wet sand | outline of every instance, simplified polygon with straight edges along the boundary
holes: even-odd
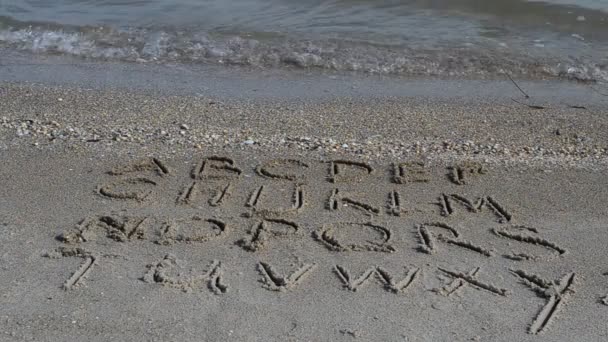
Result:
[[[243,90],[252,84],[227,74],[208,74],[206,79],[164,78],[155,90],[147,82],[126,86],[113,78],[87,86],[64,79],[13,79],[4,67],[0,109],[0,144],[2,156],[0,206],[0,333],[3,340],[90,341],[190,341],[213,340],[256,341],[471,341],[601,341],[606,339],[607,253],[607,125],[605,97],[588,91],[587,85],[552,82],[520,82],[531,98],[525,99],[510,82],[488,82],[444,80],[399,83],[403,92],[380,94],[379,84],[398,92],[380,79],[360,77],[355,89],[346,76],[311,75],[300,78],[264,76],[258,91]],[[73,66],[72,71],[88,73],[88,79],[100,80],[101,66]],[[334,84],[327,91],[303,89],[317,85]],[[181,91],[177,79],[189,82]],[[198,95],[193,89],[214,89]]]

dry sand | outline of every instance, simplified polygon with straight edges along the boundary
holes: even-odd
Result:
[[[525,100],[551,108],[535,109],[512,102],[518,93],[494,92],[494,98],[417,97],[345,96],[289,98],[178,95],[132,87],[105,89],[67,84],[30,84],[21,81],[0,85],[0,142],[3,165],[0,171],[0,341],[13,341],[477,341],[605,341],[608,337],[608,256],[607,105],[600,96],[580,103],[559,103],[540,97]],[[579,85],[556,85],[575,100]],[[484,88],[462,81],[472,89]]]

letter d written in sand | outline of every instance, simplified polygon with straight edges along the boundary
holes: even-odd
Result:
[[[347,160],[334,160],[329,163],[329,181],[333,183],[356,183],[361,181],[375,171],[372,166],[364,162],[351,161]]]

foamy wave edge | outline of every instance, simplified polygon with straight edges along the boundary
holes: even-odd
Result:
[[[334,40],[313,41],[309,40],[278,39],[263,41],[236,36],[217,37],[204,33],[153,31],[136,29],[120,31],[103,28],[77,31],[29,29],[0,29],[0,46],[44,54],[60,54],[100,60],[114,60],[145,63],[154,62],[206,63],[260,67],[281,67],[314,68],[341,71],[356,71],[377,74],[477,77],[486,78],[507,74],[538,78],[556,77],[582,81],[608,81],[608,62],[600,63],[573,58],[566,60],[548,57],[540,59],[527,55],[467,46],[447,49],[416,49],[405,47],[387,47]]]

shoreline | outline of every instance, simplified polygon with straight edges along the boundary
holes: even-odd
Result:
[[[293,154],[311,157],[329,155],[347,156],[366,160],[417,159],[438,163],[469,159],[489,164],[514,165],[555,168],[566,167],[604,169],[608,164],[608,117],[604,114],[608,104],[608,98],[586,91],[585,98],[576,99],[583,91],[580,85],[555,82],[553,95],[523,97],[511,82],[461,81],[460,90],[454,93],[455,81],[427,80],[428,89],[417,88],[414,81],[400,85],[412,93],[401,96],[380,95],[374,79],[361,79],[355,91],[349,90],[350,79],[338,80],[317,75],[312,78],[340,84],[337,91],[320,97],[318,93],[304,90],[310,80],[302,82],[272,78],[263,79],[268,88],[285,86],[284,93],[292,86],[301,97],[271,96],[257,92],[249,98],[242,90],[248,87],[228,77],[207,94],[193,95],[187,91],[178,94],[146,89],[145,78],[140,79],[140,88],[115,86],[101,89],[25,82],[0,84],[2,100],[0,107],[0,146],[5,150],[28,146],[37,149],[79,149],[104,152],[144,149],[162,154],[225,150]],[[539,94],[542,84],[521,83],[530,94]],[[208,79],[198,80],[199,86],[215,84]],[[474,91],[484,89],[493,96],[482,96]],[[241,98],[229,95],[241,91]],[[369,90],[367,96],[358,95]],[[423,91],[427,96],[416,96]],[[487,83],[495,87],[483,87]]]

